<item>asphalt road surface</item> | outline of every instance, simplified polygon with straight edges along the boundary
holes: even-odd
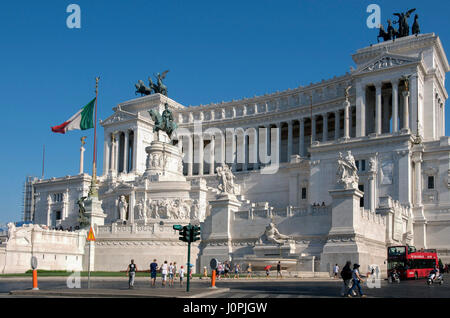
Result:
[[[302,298],[341,297],[340,292],[343,281],[339,279],[333,280],[277,280],[273,279],[269,280],[260,279],[256,280],[239,280],[227,279],[217,281],[216,286],[222,288],[230,288],[229,292],[211,296],[213,298]],[[445,281],[443,285],[434,285],[428,286],[425,279],[403,281],[398,284],[390,284],[386,281],[381,281],[379,288],[369,288],[363,283],[363,292],[370,298],[450,298],[450,275],[446,274],[444,278]],[[0,297],[11,297],[7,294],[12,290],[31,289],[31,279],[17,278],[0,278]],[[127,289],[127,277],[122,278],[100,279],[91,279],[91,288],[108,289]],[[39,280],[39,289],[67,289],[66,278],[47,278]],[[143,290],[152,288],[147,278],[137,278],[134,288]],[[192,288],[205,287],[209,287],[209,281],[195,279],[191,283]],[[87,287],[87,281],[83,278],[81,285],[82,289]],[[156,288],[162,288],[160,279],[158,279]],[[182,288],[176,283],[174,288],[178,289]]]

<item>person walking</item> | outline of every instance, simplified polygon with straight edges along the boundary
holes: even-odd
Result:
[[[154,259],[152,263],[150,264],[150,268],[151,286],[154,287],[155,287],[156,277],[157,276],[158,264],[155,262],[158,260]]]
[[[176,264],[176,262],[173,263],[174,269],[173,270],[174,274],[174,278],[177,278],[178,276],[178,270]]]
[[[166,286],[166,282],[168,273],[168,266],[167,261],[164,261],[164,263],[161,267],[162,282],[162,286],[164,287]]]
[[[336,265],[333,267],[334,278],[335,280],[338,276],[339,270],[339,268],[338,264],[334,264]]]
[[[171,262],[168,269],[169,281],[169,286],[172,287],[173,287],[174,281],[174,267],[172,263]]]
[[[229,278],[230,265],[229,264],[227,260],[224,265],[224,276],[225,278]]]
[[[223,271],[223,264],[221,263],[218,264],[217,273],[217,277],[219,281],[221,279],[221,275]]]
[[[129,289],[135,288],[134,287],[135,274],[137,270],[137,266],[134,264],[134,260],[132,259],[131,258],[131,262],[128,266],[127,271],[127,275],[129,278],[129,283],[128,281],[129,287]]]
[[[183,286],[184,270],[183,266],[181,266],[179,272],[180,284],[181,288]]]
[[[252,276],[252,267],[251,263],[249,263],[247,269],[247,278],[251,278]]]
[[[204,266],[203,271],[203,277],[206,278],[208,277],[207,268],[208,267]]]
[[[352,275],[351,262],[349,261],[347,261],[341,272],[341,277],[343,280],[343,285],[341,291],[341,296],[346,296],[347,292],[350,290],[352,282]]]
[[[358,264],[354,264],[352,273],[352,277],[353,285],[347,293],[347,297],[351,298],[353,296],[349,295],[357,288],[358,288],[358,291],[361,297],[364,298],[367,296],[363,294],[362,289],[360,283],[364,281],[360,275],[359,269],[360,265]]]
[[[280,260],[277,264],[277,277],[278,279],[278,274],[282,280],[281,268],[281,264]]]
[[[235,271],[234,275],[234,279],[239,279],[239,272],[240,268],[239,264],[235,264],[234,273]]]

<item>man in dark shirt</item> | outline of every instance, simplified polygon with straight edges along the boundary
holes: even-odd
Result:
[[[132,259],[130,264],[129,265],[127,269],[127,274],[129,277],[129,288],[134,288],[134,286],[135,274],[137,270],[137,266],[134,264],[134,260]]]
[[[150,265],[151,283],[151,284],[154,288],[156,281],[156,275],[158,268],[158,266],[156,262],[158,260],[154,259],[152,263]]]
[[[277,279],[279,274],[280,278],[282,278],[281,269],[281,264],[280,260],[277,264]]]

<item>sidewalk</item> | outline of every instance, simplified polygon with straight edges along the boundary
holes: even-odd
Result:
[[[189,293],[184,289],[155,288],[147,289],[91,289],[79,288],[81,289],[74,288],[74,289],[34,290],[14,290],[10,292],[10,295],[18,296],[53,297],[60,297],[81,298],[89,297],[124,298],[200,298],[217,294],[228,292],[229,288],[192,288]]]

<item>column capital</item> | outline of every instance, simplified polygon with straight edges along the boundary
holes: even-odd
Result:
[[[408,91],[402,91],[402,95],[405,97],[408,97],[410,94],[410,92]]]

